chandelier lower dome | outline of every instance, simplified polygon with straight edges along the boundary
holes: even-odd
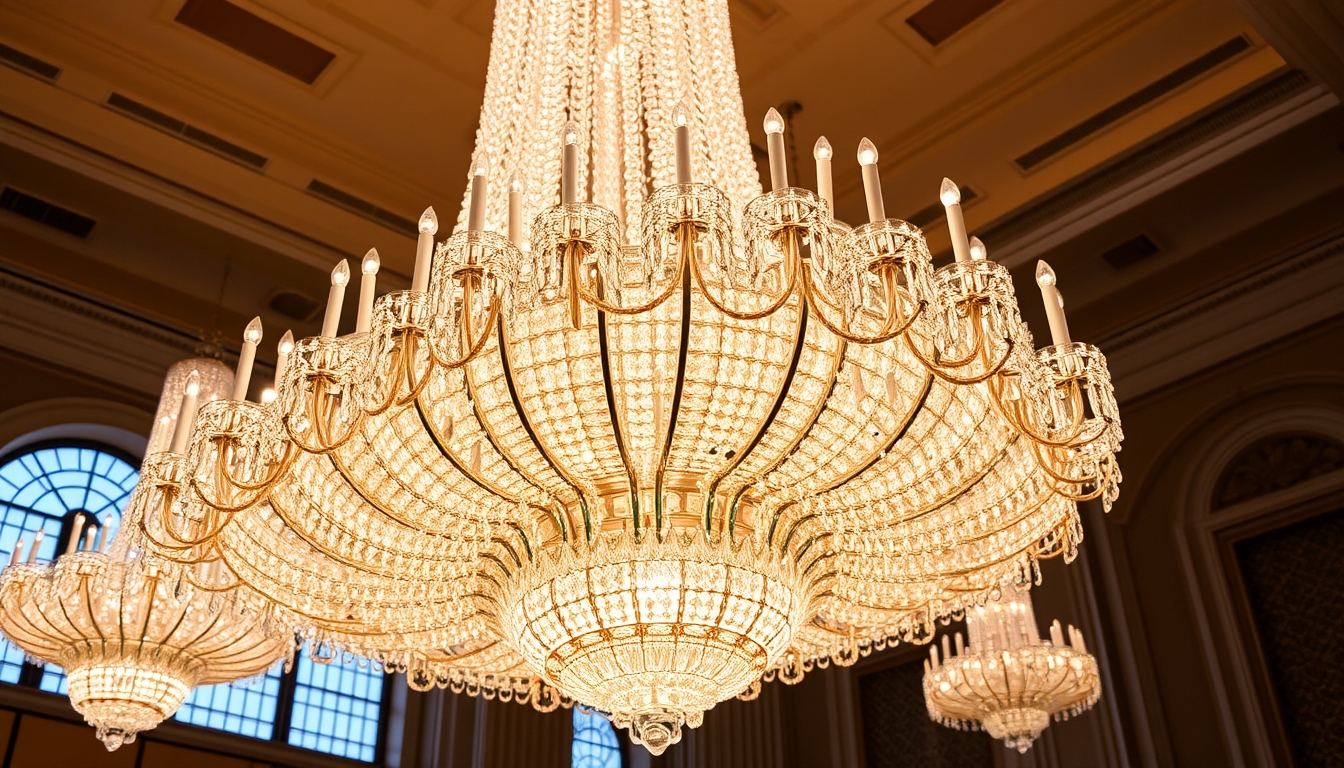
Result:
[[[520,568],[496,590],[486,590],[503,636],[553,685],[586,705],[611,713],[614,724],[629,728],[632,738],[657,754],[680,739],[682,725],[697,726],[706,709],[749,688],[784,652],[798,627],[809,615],[815,583],[777,553],[744,540],[734,545],[725,538],[711,542],[702,532],[672,529],[661,542],[651,530],[638,541],[624,532],[603,534],[586,547],[564,547]]]
[[[158,670],[131,663],[107,663],[101,657],[86,658],[67,658],[62,661],[67,673],[67,688],[72,705],[97,732],[97,737],[112,751],[127,743],[133,743],[139,732],[152,729],[178,709],[201,678],[204,665],[189,658],[163,660]]]

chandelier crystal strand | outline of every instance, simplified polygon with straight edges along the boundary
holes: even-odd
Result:
[[[510,184],[489,183],[483,230],[460,230],[435,245],[424,289],[379,296],[366,332],[304,340],[294,346],[272,404],[216,403],[204,407],[185,468],[189,489],[162,517],[161,556],[183,562],[219,555],[234,578],[296,617],[322,654],[348,650],[407,673],[409,681],[553,708],[574,701],[605,712],[653,751],[665,749],[720,699],[758,691],[761,679],[794,683],[815,667],[848,663],[895,642],[928,642],[937,620],[980,606],[1005,582],[1034,578],[1040,557],[1073,557],[1082,535],[1075,504],[1115,498],[1119,419],[1103,357],[1095,347],[1065,339],[1038,351],[1020,318],[1007,269],[982,257],[934,268],[923,235],[908,222],[878,218],[854,229],[835,221],[826,198],[786,184],[760,195],[733,67],[726,4],[500,1],[477,153],[501,179],[518,175],[525,197],[522,244],[507,239]],[[693,183],[676,183],[673,108],[686,100]],[[868,163],[873,212],[881,210],[875,164]],[[563,174],[575,182],[560,203]]]
[[[66,670],[70,702],[97,731],[97,736],[111,752],[172,715],[194,687],[259,676],[293,648],[293,637],[286,624],[272,618],[277,610],[250,591],[230,590],[227,576],[215,562],[191,566],[165,561],[146,551],[142,522],[183,492],[184,455],[163,451],[148,455],[114,540],[100,550],[72,541],[70,551],[53,562],[10,565],[0,576],[0,630],[35,663],[54,663]],[[179,409],[185,387],[199,386],[197,397],[206,403],[222,402],[232,387],[232,376],[218,360],[194,359],[175,364],[168,374],[159,412],[193,418],[191,409]],[[166,444],[175,427],[175,418],[157,418],[149,445]]]
[[[1100,697],[1101,685],[1095,658],[1087,652],[1081,632],[1069,625],[1067,645],[1059,621],[1053,622],[1050,642],[1040,640],[1027,588],[1005,583],[1001,598],[966,611],[969,645],[963,649],[960,633],[956,634],[955,653],[951,653],[945,635],[941,661],[936,647],[930,647],[931,659],[926,661],[923,687],[930,718],[950,727],[987,731],[989,735],[1024,754],[1052,719],[1061,720],[1090,709]]]

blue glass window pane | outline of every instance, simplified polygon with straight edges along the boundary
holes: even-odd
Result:
[[[290,724],[289,744],[367,762],[374,761],[379,729],[384,676],[382,667],[360,660],[343,663],[320,664],[305,655],[299,658],[294,703]]]
[[[278,700],[281,671],[273,668],[263,679],[200,687],[193,690],[174,716],[177,720],[191,724],[263,739],[272,739]]]
[[[108,528],[106,536],[110,540],[119,525],[121,514],[138,479],[138,469],[116,455],[93,448],[80,446],[51,446],[28,451],[9,458],[0,466],[0,562],[7,562],[21,537],[30,548],[37,529],[45,533],[37,553],[39,561],[51,561],[57,556],[56,545],[68,513],[79,510],[93,515]],[[6,642],[0,657],[0,682],[18,683],[24,654]],[[58,667],[47,665],[38,684],[42,690],[65,694],[65,673]],[[26,560],[30,553],[26,551],[22,554]]]
[[[622,761],[619,741],[611,723],[601,714],[584,710],[576,706],[573,710],[573,737],[571,757],[571,768],[621,768]]]

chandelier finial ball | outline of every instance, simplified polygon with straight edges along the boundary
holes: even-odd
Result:
[[[258,316],[252,319],[245,328],[244,335],[244,340],[254,344],[258,343],[262,340],[263,330],[261,318]]]
[[[831,145],[825,136],[821,136],[815,143],[813,153],[816,160],[829,160],[833,155],[833,150]]]
[[[763,123],[764,131],[768,134],[782,134],[784,131],[784,121],[778,110],[772,107],[767,112]]]
[[[945,177],[942,182],[940,190],[940,200],[945,207],[959,204],[961,201],[961,195],[960,190],[956,183],[950,179]]]
[[[418,231],[423,234],[436,234],[438,227],[438,221],[437,216],[432,206],[426,208],[419,220],[418,227]]]
[[[858,162],[862,166],[874,165],[878,160],[879,156],[878,151],[874,143],[869,139],[865,137],[860,143],[857,153]]]
[[[375,248],[370,248],[366,253],[362,262],[362,273],[368,275],[377,274],[380,267],[380,256]]]
[[[348,283],[350,275],[350,269],[347,260],[342,259],[331,272],[331,284],[335,286],[343,286]]]
[[[1036,267],[1035,276],[1036,281],[1041,287],[1057,285],[1057,281],[1056,274],[1049,264],[1043,260],[1039,260]]]

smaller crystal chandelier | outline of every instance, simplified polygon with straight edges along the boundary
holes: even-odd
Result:
[[[173,714],[194,687],[259,676],[293,648],[293,634],[271,616],[273,609],[249,593],[227,588],[220,562],[186,565],[162,560],[144,552],[146,509],[168,507],[180,490],[184,451],[198,402],[227,394],[232,376],[218,361],[197,359],[181,362],[170,370],[150,447],[164,449],[148,456],[115,538],[106,543],[107,519],[97,528],[104,533],[95,540],[95,528],[77,517],[67,551],[53,563],[37,563],[35,538],[26,561],[21,563],[22,541],[0,578],[0,630],[35,663],[56,663],[66,670],[70,700],[111,752]]]
[[[1000,599],[966,611],[970,646],[964,648],[961,633],[955,634],[955,654],[944,634],[941,663],[936,646],[930,648],[930,660],[926,661],[923,688],[930,717],[945,726],[984,731],[1024,754],[1048,724],[1052,715],[1057,721],[1090,709],[1100,697],[1100,680],[1095,658],[1087,652],[1081,632],[1069,625],[1067,646],[1059,620],[1052,622],[1050,642],[1040,640],[1028,590],[1005,584]]]

